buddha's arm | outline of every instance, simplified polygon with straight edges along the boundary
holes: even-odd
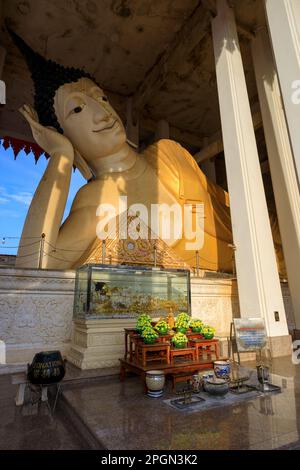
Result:
[[[72,168],[72,158],[55,152],[51,157],[44,174],[34,194],[25,222],[20,243],[20,247],[18,253],[17,263],[21,266],[25,264],[26,258],[30,258],[29,253],[35,253],[35,262],[40,248],[38,241],[43,232],[45,236],[44,252],[48,252],[49,243],[55,247],[65,208],[69,190]],[[32,266],[37,263],[32,263],[32,259],[28,260]]]
[[[99,204],[108,202],[117,208],[118,207],[120,191],[118,185],[113,181],[109,179],[105,182],[99,181],[95,181],[88,183],[79,189],[75,197],[72,205],[70,213],[60,228],[57,240],[55,252],[50,252],[50,256],[45,261],[45,267],[49,268],[68,269],[73,268],[85,263],[96,247],[98,252],[95,259],[100,263],[102,247],[102,243],[97,234],[97,227],[101,218],[97,212]]]
[[[44,249],[46,252],[48,244],[55,246],[59,232],[64,212],[69,190],[74,154],[73,148],[68,139],[54,130],[43,126],[39,123],[34,109],[28,106],[24,106],[21,111],[24,116],[29,123],[34,137],[36,141],[50,156],[50,160],[43,176],[33,197],[25,222],[20,243],[16,262],[16,266],[23,267],[36,267],[38,264],[38,260],[40,252],[39,239],[44,232],[46,241]]]
[[[96,236],[96,207],[89,206],[76,210],[72,210],[67,218],[64,222],[59,231],[55,251],[51,249],[47,251],[49,255],[45,257],[45,267],[52,269],[70,269],[77,265],[79,260],[86,255],[82,264],[86,261],[86,257],[90,250],[91,245],[95,242]]]

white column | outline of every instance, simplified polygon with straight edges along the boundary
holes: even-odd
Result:
[[[215,183],[216,183],[216,173],[215,160],[213,159],[209,159],[200,164],[200,167],[203,172],[209,179],[211,181]]]
[[[252,119],[236,26],[233,10],[228,5],[227,0],[217,0],[218,15],[212,21],[213,37],[219,99],[226,166],[230,199],[233,236],[236,247],[236,262],[240,307],[242,317],[264,317],[269,337],[287,336],[288,332],[271,231]],[[279,322],[274,318],[279,315]]]
[[[300,0],[265,0],[267,17],[273,48],[284,104],[293,153],[298,175],[298,182],[300,179]]]
[[[275,199],[280,230],[282,240],[291,296],[297,329],[300,329],[300,298],[299,277],[300,255],[300,196],[293,158],[284,111],[282,105],[280,89],[267,30],[263,28],[256,32],[256,37],[252,42],[252,53],[264,129],[269,159],[269,163]]]
[[[157,141],[161,139],[168,139],[170,138],[170,134],[169,123],[165,120],[159,120],[157,124],[155,135],[155,141]]]

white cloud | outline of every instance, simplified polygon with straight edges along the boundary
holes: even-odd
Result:
[[[10,195],[10,199],[15,201],[27,205],[25,206],[29,206],[31,202],[32,198],[32,194],[27,192],[21,192],[18,194]]]
[[[24,205],[29,206],[31,202],[32,198],[32,194],[31,193],[22,191],[18,193],[12,194],[7,191],[4,187],[0,187],[0,204],[4,204],[10,202],[10,201],[14,201]]]

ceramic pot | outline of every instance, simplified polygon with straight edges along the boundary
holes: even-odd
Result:
[[[188,328],[182,328],[178,327],[180,328],[176,328],[176,331],[181,333],[184,334],[188,331]]]
[[[143,339],[143,341],[144,343],[149,345],[154,344],[156,343],[157,339]]]
[[[187,343],[179,343],[175,342],[177,343],[173,343],[174,347],[177,349],[183,349],[187,347]]]
[[[163,329],[165,330],[159,330],[158,333],[160,336],[166,336],[167,335],[169,330],[167,329]]]
[[[204,380],[204,390],[209,393],[213,395],[224,395],[228,393],[229,389],[229,384],[226,380],[217,378],[214,379]]]
[[[192,332],[197,333],[202,333],[202,328],[200,327],[194,327],[193,329],[192,327]]]
[[[160,397],[163,393],[163,389],[165,384],[165,376],[163,371],[155,370],[151,371],[147,371],[146,374],[146,383],[148,390],[148,396],[153,397],[151,398],[156,398]]]
[[[214,333],[203,333],[205,339],[210,340],[212,340],[214,337]]]
[[[191,378],[190,383],[192,387],[194,392],[199,392],[199,391],[201,387],[201,376],[199,374],[195,374],[192,376],[192,380]]]
[[[214,372],[217,378],[224,378],[229,376],[231,371],[231,365],[229,361],[214,361]]]
[[[35,355],[32,362],[27,368],[27,376],[29,381],[33,384],[49,384],[56,383],[60,382],[63,378],[65,374],[65,365],[62,357],[60,351],[47,351],[43,352],[40,352]]]

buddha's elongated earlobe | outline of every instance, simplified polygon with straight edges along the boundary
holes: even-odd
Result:
[[[84,178],[88,181],[95,178],[93,173],[92,171],[84,159],[78,151],[79,150],[74,149],[74,164],[78,169]]]

